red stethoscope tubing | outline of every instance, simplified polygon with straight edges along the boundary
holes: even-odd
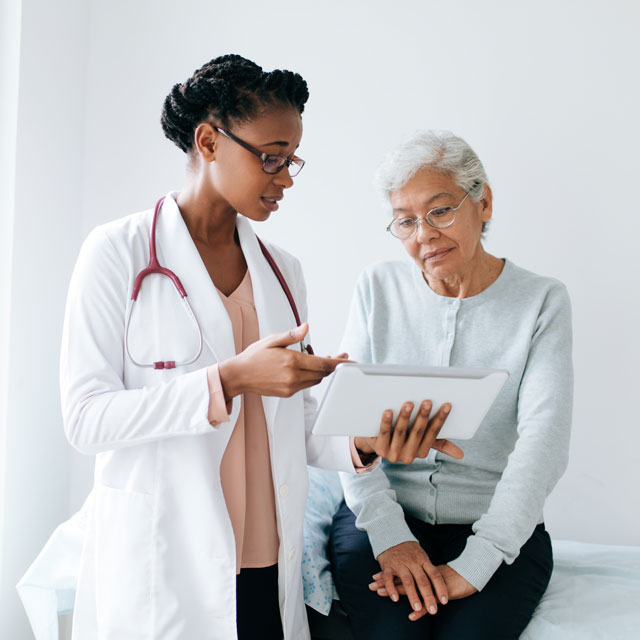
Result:
[[[157,218],[165,198],[161,197],[156,203],[150,232],[149,247],[150,258],[147,267],[138,273],[134,281],[131,298],[131,304],[128,311],[125,328],[125,350],[128,356],[136,366],[157,369],[170,369],[180,366],[184,366],[194,363],[201,355],[203,344],[203,338],[200,326],[189,304],[186,291],[177,275],[173,271],[159,264],[156,249],[156,234]],[[185,306],[185,310],[194,323],[199,335],[199,347],[196,355],[187,361],[183,362],[169,361],[158,361],[148,364],[139,363],[131,355],[128,344],[128,336],[130,323],[134,305],[137,301],[144,278],[152,274],[159,274],[170,278],[178,292]],[[300,317],[294,299],[281,271],[270,253],[260,239],[257,238],[261,250],[279,282],[291,307],[297,326],[300,326]],[[314,354],[312,347],[301,342],[301,348],[310,355]]]

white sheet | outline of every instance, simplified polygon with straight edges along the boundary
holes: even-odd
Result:
[[[640,636],[640,547],[628,547],[592,544],[567,541],[553,541],[554,569],[550,584],[521,640],[638,640]]]
[[[84,507],[69,520],[58,526],[38,556],[18,584],[17,589],[30,622],[36,640],[59,640],[60,634],[58,614],[70,614],[73,610],[79,569],[85,535],[87,503]]]
[[[640,640],[640,547],[625,547],[554,540],[554,569],[550,584],[521,640]],[[84,535],[83,511],[59,527],[19,584],[18,589],[37,640],[58,640],[58,613],[68,612],[72,609]],[[325,615],[336,595],[326,556],[326,547],[331,519],[342,497],[338,474],[312,469],[310,473],[310,492],[305,525],[305,546],[303,562],[304,591],[306,603]]]

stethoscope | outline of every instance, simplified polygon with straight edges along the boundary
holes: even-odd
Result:
[[[187,299],[187,293],[178,276],[172,271],[160,265],[157,257],[156,246],[156,232],[157,218],[165,198],[161,197],[155,206],[150,233],[149,246],[150,256],[148,266],[138,273],[134,282],[129,309],[126,318],[124,344],[126,353],[133,364],[139,367],[156,369],[158,370],[175,368],[179,366],[187,366],[194,363],[200,357],[203,346],[203,334],[200,326]],[[144,278],[152,274],[159,274],[167,277],[172,281],[180,296],[187,314],[197,329],[199,342],[197,353],[190,359],[180,362],[172,360],[166,361],[158,361],[146,364],[137,361],[133,358],[129,349],[128,338],[130,324],[134,306],[137,301]],[[278,280],[290,304],[297,326],[301,325],[299,314],[290,290],[279,268],[271,255],[260,239],[256,237],[262,252]],[[306,352],[310,355],[315,355],[312,347],[301,342],[301,350]]]

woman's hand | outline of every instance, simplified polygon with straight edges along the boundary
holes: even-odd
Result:
[[[444,605],[449,600],[461,599],[477,593],[477,589],[447,564],[434,567],[444,581],[446,586],[447,598],[445,601],[441,600]],[[375,591],[381,596],[390,596],[384,577],[384,571],[373,575],[373,581],[369,586],[370,590]],[[394,588],[396,594],[408,595],[403,582],[398,576],[394,576]],[[413,612],[409,617],[413,620],[417,620],[427,613],[427,609],[422,609],[414,615]],[[379,562],[383,554],[378,557]],[[405,544],[418,544],[416,543],[402,543]],[[398,600],[391,595],[392,599]]]
[[[304,324],[289,332],[271,335],[252,344],[239,354],[219,364],[219,374],[226,400],[247,392],[268,396],[289,397],[301,390],[318,384],[323,378],[333,372],[337,365],[345,361],[344,358],[325,358],[313,356],[286,347],[302,341],[308,330],[308,323]]]
[[[447,604],[449,597],[448,589],[439,567],[434,566],[426,553],[417,542],[405,542],[394,546],[381,553],[377,559],[383,571],[373,576],[374,582],[368,586],[372,590],[377,591],[379,595],[388,596],[396,603],[399,599],[399,594],[406,595],[414,611],[408,616],[412,620],[417,620],[427,613],[436,614],[438,603]]]
[[[458,573],[448,565],[444,564],[437,567],[445,580],[449,595],[449,599],[452,600],[461,599],[477,593],[477,589],[472,585]]]
[[[400,412],[395,427],[392,428],[393,414],[391,410],[385,411],[382,417],[378,436],[369,438],[355,437],[355,447],[365,455],[373,453],[385,458],[391,462],[411,463],[415,458],[425,458],[429,453],[430,449],[436,449],[454,458],[461,458],[465,455],[462,450],[450,441],[436,438],[444,423],[451,408],[450,404],[443,404],[433,418],[429,419],[432,408],[432,402],[426,399],[421,405],[415,420],[411,428],[409,422],[413,407],[412,403],[405,403]]]

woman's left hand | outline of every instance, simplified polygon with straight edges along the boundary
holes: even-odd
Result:
[[[458,573],[448,565],[444,564],[437,567],[445,580],[447,587],[449,596],[449,600],[461,599],[477,593],[477,589],[472,585]]]
[[[442,405],[437,413],[429,420],[433,404],[428,400],[424,400],[412,426],[410,420],[414,405],[410,402],[404,404],[398,416],[395,426],[392,427],[393,414],[391,410],[385,411],[382,417],[378,437],[356,437],[354,443],[359,452],[366,454],[375,454],[385,458],[393,463],[398,462],[409,464],[416,458],[425,458],[429,453],[430,449],[436,449],[454,458],[461,459],[464,455],[463,451],[450,441],[443,439],[437,439],[438,434],[444,423],[452,407],[447,403]]]
[[[448,594],[448,601],[452,600],[461,599],[477,593],[477,589],[447,564],[435,566],[444,579]],[[372,576],[373,581],[369,586],[369,590],[376,591],[379,596],[387,596],[389,595],[385,586],[382,571]],[[394,583],[399,594],[406,595],[401,579],[397,575],[394,579]],[[415,613],[415,620],[426,614],[426,610],[423,606],[423,609]]]

